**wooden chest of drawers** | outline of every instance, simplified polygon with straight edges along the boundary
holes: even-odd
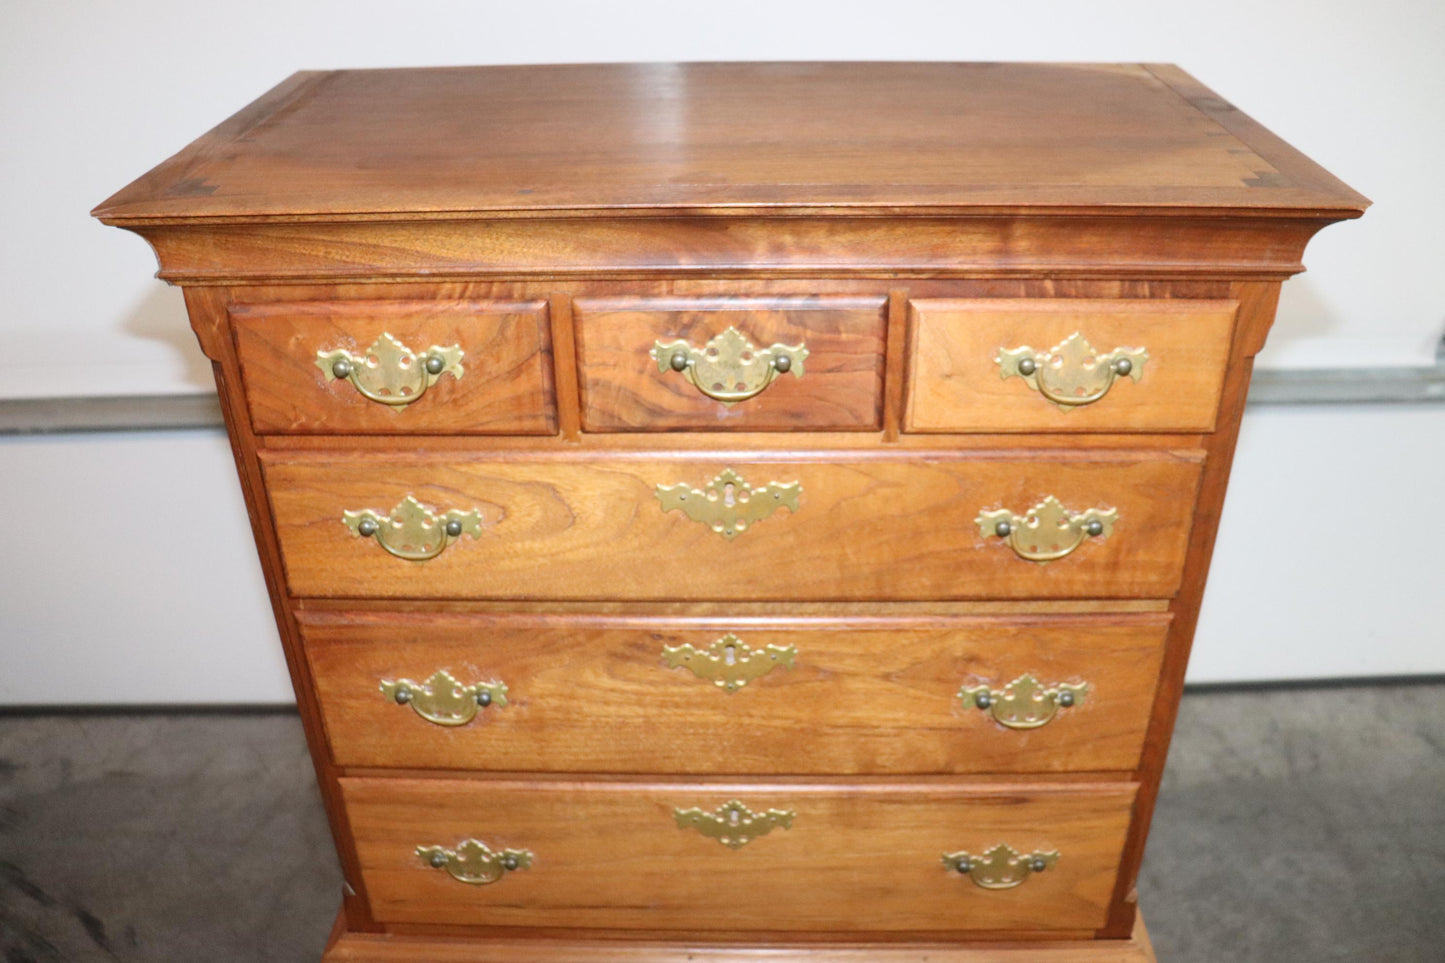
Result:
[[[162,277],[184,287],[192,323],[214,369],[347,887],[327,960],[736,960],[781,954],[837,961],[1149,960],[1132,893],[1173,721],[1252,363],[1270,325],[1279,288],[1320,226],[1361,214],[1367,202],[1175,68],[1152,66],[753,64],[478,68],[300,73],[95,210],[100,219],[141,233],[158,251]]]

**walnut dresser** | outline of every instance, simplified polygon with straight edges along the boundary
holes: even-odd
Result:
[[[161,277],[184,288],[191,322],[214,371],[346,885],[328,961],[726,961],[807,958],[833,963],[1152,960],[1133,892],[1179,697],[1248,382],[1285,280],[1317,229],[1362,214],[1366,201],[1176,67],[971,64],[657,64],[299,73],[97,208],[97,218],[142,234],[158,252]]]

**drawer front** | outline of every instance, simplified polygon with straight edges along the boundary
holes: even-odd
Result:
[[[1134,787],[1120,784],[974,789],[925,784],[875,786],[545,782],[344,778],[340,781],[373,916],[380,922],[707,931],[822,931],[856,933],[1001,930],[1034,931],[1092,929],[1103,925],[1134,800]],[[1009,889],[986,889],[944,863],[945,854],[981,855],[1002,844],[1029,855],[1058,853],[1051,865]],[[511,849],[518,868],[485,885],[461,882],[416,853],[419,846],[455,850],[473,839],[498,856]],[[752,839],[735,849],[702,829],[733,819],[723,805],[741,802],[734,842],[751,828]],[[470,867],[479,871],[492,862],[479,850]],[[680,826],[678,812],[697,811]]]
[[[855,460],[822,453],[806,461],[745,455],[728,462],[622,456],[576,461],[547,456],[313,455],[261,452],[291,592],[294,596],[594,600],[940,600],[986,598],[1168,598],[1179,585],[1203,456],[1187,452],[1090,454],[1037,451],[1010,457],[944,453]],[[1071,512],[1069,526],[1042,540],[1031,535],[1024,514],[1041,505],[1040,524],[1055,511]],[[1081,524],[1104,511],[1116,520],[1098,537],[1085,536]],[[1052,546],[1078,547],[1053,561],[1028,561],[1014,549],[1048,554]],[[993,512],[1016,513],[1016,535],[1001,539]],[[464,532],[446,540],[438,533],[450,521]],[[365,517],[374,535],[358,538],[358,519]],[[433,558],[423,563],[392,554]]]
[[[1213,430],[1238,305],[1235,301],[1018,299],[962,300],[915,300],[909,305],[912,340],[905,428],[914,432],[1209,431]]]
[[[350,301],[238,305],[231,308],[236,344],[252,420],[260,433],[312,433],[345,432],[396,434],[550,434],[557,430],[546,302],[426,301]],[[438,372],[426,371],[429,360]]]
[[[801,774],[1128,771],[1138,766],[1168,626],[1168,615],[886,619],[852,623],[832,619],[716,621],[588,616],[349,614],[302,612],[298,614],[334,759],[339,765],[568,772]]]
[[[886,300],[880,298],[808,297],[655,299],[647,298],[579,299],[572,306],[577,329],[583,426],[589,431],[694,430],[784,431],[789,430],[871,431],[880,429]],[[787,349],[769,355],[775,345]]]

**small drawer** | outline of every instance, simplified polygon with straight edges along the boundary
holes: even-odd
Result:
[[[341,301],[234,305],[230,310],[247,401],[255,429],[260,433],[493,434],[552,434],[557,429],[546,302],[436,301]]]
[[[835,452],[744,455],[730,461],[637,455],[422,454],[379,450],[362,453],[261,452],[290,590],[294,596],[467,599],[828,601],[1062,598],[1169,598],[1180,584],[1203,455],[1194,451],[1096,452],[1027,449],[1011,453],[922,452],[867,458]]]
[[[798,774],[1131,771],[1139,763],[1169,623],[1168,614],[767,620],[715,620],[570,615],[349,613],[297,612],[334,760],[340,766],[564,772]]]
[[[572,307],[577,331],[583,429],[598,432],[665,430],[818,431],[874,431],[880,429],[886,300],[880,297],[634,298],[578,299]]]
[[[717,931],[870,933],[1000,931],[1037,932],[1090,930],[1104,925],[1135,796],[1132,784],[970,787],[930,782],[885,785],[686,783],[341,778],[340,784],[373,917],[380,922],[525,927]],[[1014,856],[1043,861],[1041,872],[1022,867]],[[959,871],[959,860],[972,857],[972,875]]]
[[[929,300],[910,302],[911,351],[905,430],[912,432],[1205,432],[1213,430],[1238,304],[1227,300],[1096,300],[1049,299]]]

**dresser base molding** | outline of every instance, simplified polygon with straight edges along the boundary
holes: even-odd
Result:
[[[810,963],[1068,963],[1158,963],[1140,915],[1129,940],[1064,940],[985,944],[911,943],[878,943],[721,945],[599,940],[590,941],[435,938],[345,932],[343,919],[339,919],[322,963],[562,963],[759,963],[763,961],[806,960]]]

